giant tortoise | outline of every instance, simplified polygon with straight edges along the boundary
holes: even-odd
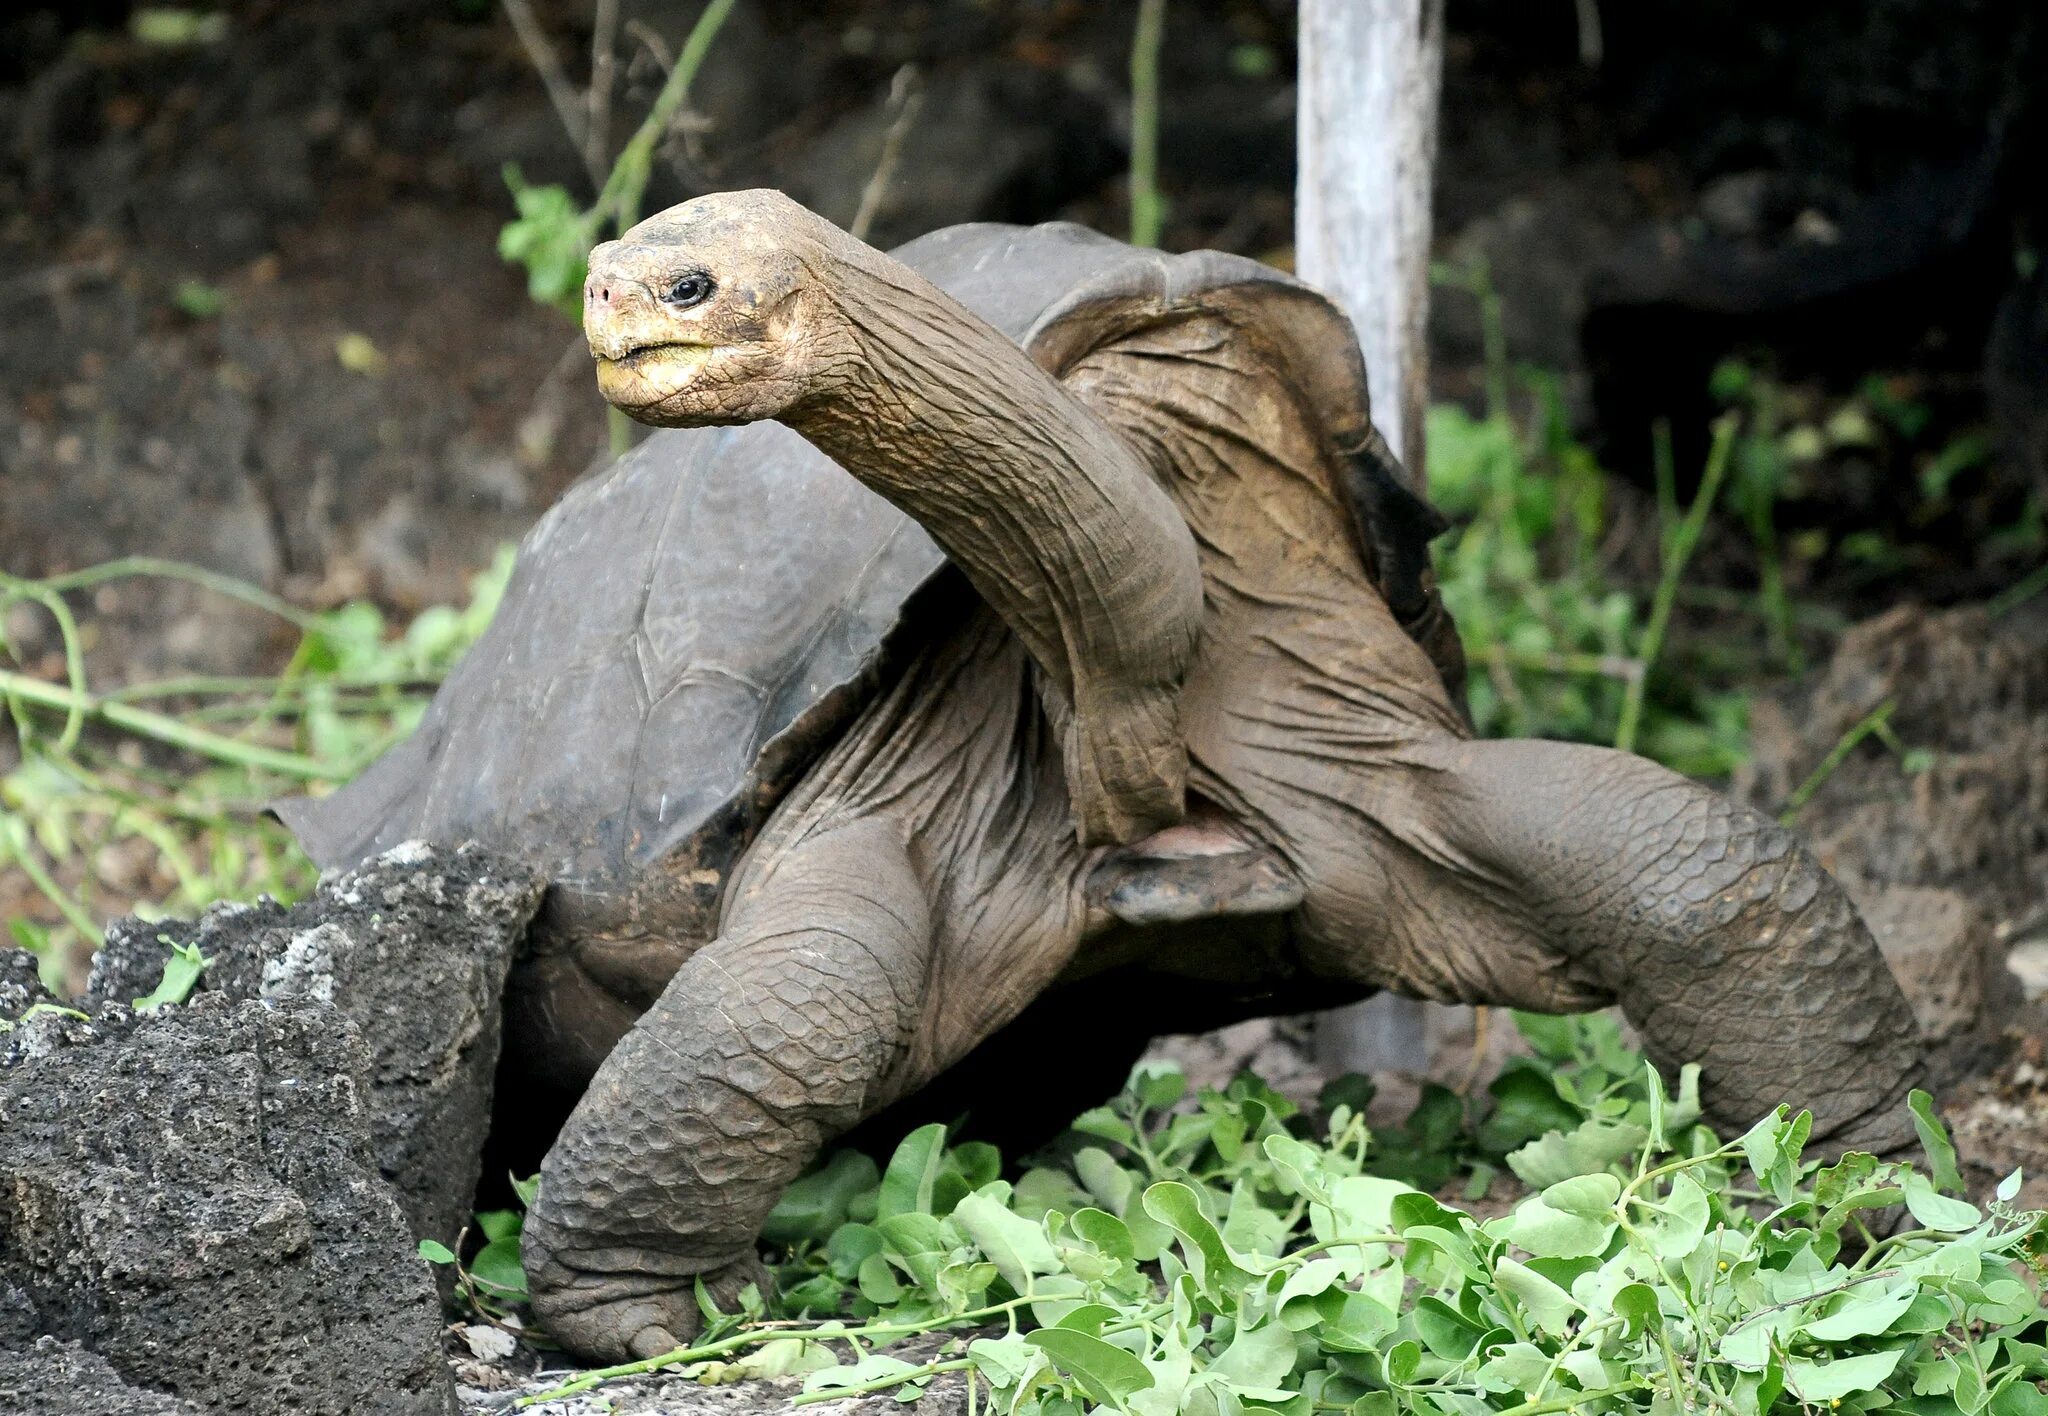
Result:
[[[957,226],[882,255],[777,192],[708,195],[655,216],[591,255],[584,322],[605,397],[663,432],[561,502],[528,537],[498,619],[442,689],[415,735],[346,790],[287,812],[317,862],[339,866],[407,838],[478,839],[533,860],[556,882],[508,1001],[508,1081],[582,1094],[546,1161],[523,1241],[535,1310],[569,1348],[602,1360],[665,1350],[697,1330],[696,1279],[723,1293],[750,1277],[762,1218],[829,1140],[944,1073],[1036,1002],[1125,1040],[1263,1009],[1328,1004],[1374,992],[1555,1011],[1621,1004],[1660,1064],[1701,1061],[1708,1118],[1739,1126],[1786,1098],[1811,1107],[1827,1144],[1894,1152],[1912,1140],[1903,1102],[1922,1065],[1910,1010],[1844,893],[1790,832],[1643,758],[1584,745],[1472,739],[1457,699],[1462,662],[1426,569],[1435,515],[1405,487],[1369,421],[1363,366],[1346,318],[1312,288],[1236,256],[1144,252],[1073,226]]]

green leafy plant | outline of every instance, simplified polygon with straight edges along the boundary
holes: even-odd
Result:
[[[1736,687],[1700,687],[1713,679],[1682,658],[1679,672],[1661,672],[1687,560],[1699,540],[1728,464],[1734,427],[1722,423],[1698,498],[1682,513],[1673,492],[1659,501],[1660,576],[1647,601],[1625,583],[1614,562],[1610,476],[1570,433],[1556,379],[1508,366],[1498,298],[1483,267],[1462,271],[1438,270],[1438,282],[1461,289],[1479,305],[1486,351],[1486,413],[1478,417],[1453,404],[1432,408],[1426,425],[1431,495],[1460,528],[1438,544],[1437,576],[1474,668],[1468,697],[1475,724],[1483,736],[1543,736],[1632,747],[1694,776],[1725,775],[1747,752],[1747,700]]]
[[[560,184],[529,185],[516,165],[508,164],[503,174],[518,215],[501,229],[499,240],[500,257],[526,268],[531,299],[578,318],[589,252],[608,230],[619,236],[638,221],[656,154],[682,112],[689,89],[736,0],[709,0],[694,24],[644,119],[615,157],[608,172],[594,162],[590,178],[600,189],[587,208]],[[573,140],[582,146],[587,139],[570,98],[552,91],[563,86],[558,63],[537,35],[521,33],[548,83]],[[631,444],[631,429],[623,415],[612,409],[609,418],[613,453],[623,453]],[[516,24],[525,10],[508,3]],[[608,91],[610,59],[603,58]]]
[[[209,962],[196,946],[177,943],[160,934],[157,941],[167,944],[172,950],[165,963],[160,981],[150,993],[132,1001],[136,1012],[153,1012],[165,1006],[181,1005],[189,999]]]
[[[38,954],[47,986],[62,988],[70,959],[101,942],[95,901],[110,895],[145,911],[195,911],[219,900],[294,899],[309,889],[317,873],[263,804],[284,793],[347,780],[416,724],[434,687],[487,625],[511,572],[512,548],[506,547],[474,582],[467,605],[429,608],[400,630],[367,601],[318,612],[302,610],[250,585],[194,567],[137,557],[37,581],[0,574],[0,626],[15,603],[38,605],[57,627],[63,682],[20,668],[0,668],[0,699],[15,728],[20,761],[0,776],[0,871],[13,870],[50,903],[59,922],[8,921],[12,940]],[[66,596],[131,576],[183,582],[265,609],[298,629],[298,646],[280,674],[254,677],[181,676],[96,693],[85,676],[84,636]],[[0,641],[17,664],[23,655],[0,628]]]
[[[810,1370],[799,1403],[888,1389],[909,1400],[939,1373],[964,1373],[971,1399],[1023,1414],[1352,1411],[1356,1416],[1723,1412],[1733,1416],[1893,1408],[1919,1416],[2036,1416],[2047,1411],[2048,1349],[2040,1343],[2044,1215],[2014,1208],[2017,1174],[1982,1209],[1960,1198],[1954,1152],[1924,1095],[1913,1098],[1928,1169],[1853,1153],[1826,1165],[1804,1158],[1812,1117],[1782,1107],[1730,1143],[1697,1123],[1696,1075],[1688,1068],[1674,1096],[1606,1022],[1521,1019],[1536,1054],[1504,1072],[1478,1125],[1441,1130],[1445,1144],[1498,1152],[1533,1192],[1502,1217],[1483,1220],[1373,1166],[1380,1146],[1355,1109],[1339,1101],[1319,1126],[1252,1077],[1191,1098],[1171,1067],[1143,1067],[1120,1098],[1079,1118],[1057,1158],[1006,1180],[987,1146],[949,1146],[935,1125],[910,1134],[885,1166],[841,1153],[793,1188],[768,1222],[784,1280],[772,1321],[736,1315],[689,1349],[588,1374],[520,1403],[535,1406],[632,1374],[685,1366],[707,1381],[774,1370]],[[955,1334],[908,1356],[882,1349],[907,1336]],[[1894,1233],[1872,1223],[1894,1212],[1908,1216]]]
[[[458,1286],[474,1312],[487,1320],[498,1321],[508,1317],[527,1297],[526,1280],[519,1253],[526,1207],[530,1206],[539,1185],[538,1175],[521,1179],[515,1176],[510,1181],[518,1207],[477,1212],[473,1221],[484,1242],[465,1263],[455,1250],[434,1239],[422,1240],[418,1246],[419,1255],[434,1265],[451,1267]],[[457,1237],[457,1249],[464,1247],[468,1231]]]

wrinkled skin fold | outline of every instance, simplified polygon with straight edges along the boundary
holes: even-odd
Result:
[[[1305,349],[1354,369],[1348,333],[1291,285],[1284,305],[1157,286],[1103,292],[1089,336],[1042,368],[915,275],[773,193],[736,193],[685,204],[594,254],[587,326],[615,402],[665,424],[781,418],[930,529],[980,593],[930,635],[780,805],[727,884],[715,939],[689,953],[654,1005],[606,1059],[546,1162],[523,1242],[536,1314],[576,1354],[608,1362],[668,1349],[697,1331],[696,1277],[727,1295],[758,1274],[754,1237],[779,1195],[834,1136],[938,1076],[1050,989],[1128,988],[1133,968],[1253,1011],[1268,996],[1358,996],[1370,991],[1553,1011],[1621,1004],[1661,1066],[1701,1062],[1708,1119],[1733,1129],[1783,1100],[1810,1107],[1827,1145],[1895,1153],[1913,1141],[1903,1100],[1922,1072],[1911,1014],[1866,928],[1811,852],[1781,827],[1641,758],[1574,744],[1472,741],[1434,662],[1387,607]],[[1255,854],[1299,886],[1238,912],[1221,884],[1210,919],[1113,915],[1089,883],[1109,864],[1126,880],[1169,852],[1181,881],[1209,849],[1224,863]],[[678,311],[662,300],[696,272],[726,294]],[[634,360],[636,349],[709,348],[711,353]]]

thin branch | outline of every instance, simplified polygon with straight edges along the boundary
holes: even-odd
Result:
[[[1727,470],[1739,421],[1732,415],[1724,415],[1714,426],[1715,433],[1702,482],[1687,513],[1665,542],[1662,571],[1639,653],[1644,675],[1628,683],[1614,745],[1622,751],[1633,751],[1644,708],[1648,677],[1662,648],[1683,571],[1700,538]]]
[[[603,181],[596,209],[612,218],[621,233],[637,222],[656,147],[679,116],[693,79],[736,0],[709,0],[687,37],[676,61],[641,125],[623,147],[608,178]]]
[[[1579,61],[1587,68],[1600,68],[1604,58],[1604,41],[1601,17],[1597,0],[1575,0],[1578,36]]]
[[[885,135],[876,167],[864,189],[858,209],[848,230],[857,239],[865,241],[880,208],[899,161],[902,147],[922,105],[923,97],[915,64],[904,64],[893,76],[886,106],[895,114]]]
[[[573,148],[578,152],[593,187],[602,188],[606,177],[602,164],[592,161],[587,147],[588,125],[583,105],[569,81],[551,44],[542,30],[527,0],[501,0],[501,4],[520,42],[542,83]]]
[[[1164,203],[1158,188],[1159,90],[1159,58],[1164,32],[1165,0],[1140,0],[1130,59],[1130,78],[1132,107],[1129,199],[1132,245],[1144,247],[1157,246],[1163,225]]]
[[[602,171],[607,167],[611,102],[615,85],[616,42],[619,26],[619,0],[596,0],[592,36],[590,85],[586,100],[587,128],[584,144],[586,169]]]

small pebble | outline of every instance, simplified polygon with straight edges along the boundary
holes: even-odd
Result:
[[[516,1349],[517,1341],[513,1335],[498,1328],[483,1324],[473,1324],[464,1328],[462,1336],[467,1346],[478,1359],[486,1361],[499,1361],[509,1358]]]

